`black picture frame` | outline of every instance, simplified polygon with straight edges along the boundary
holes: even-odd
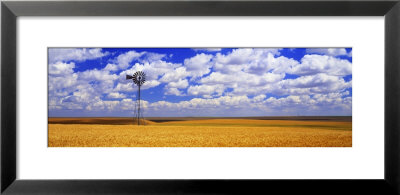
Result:
[[[337,1],[325,0],[269,0],[247,1],[243,0],[229,1],[220,0],[208,1],[190,1],[186,0],[156,1],[149,0],[135,1],[117,1],[106,0],[102,1],[1,1],[1,8],[1,145],[1,193],[6,194],[148,194],[272,194],[361,194],[365,193],[380,194],[400,194],[400,131],[400,95],[400,5],[399,0],[341,0]],[[17,61],[16,56],[17,47],[16,38],[17,30],[16,21],[18,16],[385,16],[385,153],[385,170],[384,179],[380,180],[24,180],[16,179],[16,113],[16,80]]]

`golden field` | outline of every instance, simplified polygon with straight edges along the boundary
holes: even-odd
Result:
[[[159,122],[148,121],[148,125],[144,126],[138,126],[121,122],[114,124],[110,124],[98,122],[102,124],[88,124],[84,122],[80,123],[76,121],[65,121],[71,119],[49,119],[48,132],[48,146],[51,147],[352,147],[352,121],[310,121],[288,120],[266,120],[244,119],[216,119],[190,120]]]

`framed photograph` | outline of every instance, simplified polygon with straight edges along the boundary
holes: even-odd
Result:
[[[363,193],[398,194],[400,190],[399,178],[398,87],[398,38],[400,4],[396,0],[382,1],[219,1],[2,1],[1,6],[1,84],[2,88],[1,105],[1,192],[7,194],[89,194],[93,193],[116,194],[178,193],[189,194],[230,194],[267,193],[272,190],[279,191],[283,194],[303,193],[314,194]]]
[[[352,48],[48,48],[48,147],[352,147]]]

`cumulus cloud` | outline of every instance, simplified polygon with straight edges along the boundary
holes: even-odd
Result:
[[[107,97],[110,98],[117,99],[124,98],[127,96],[125,94],[114,92],[112,92],[108,94]]]
[[[332,56],[351,56],[351,52],[347,53],[346,49],[344,48],[312,48],[310,49],[306,49],[306,52],[310,54],[318,54]]]
[[[169,82],[167,85],[167,87],[178,88],[185,88],[189,86],[189,84],[187,80],[185,79],[181,79],[175,82]]]
[[[137,71],[144,71],[146,75],[146,78],[150,80],[158,80],[160,76],[175,70],[177,68],[181,66],[181,64],[179,64],[158,60],[159,61],[154,61],[150,63],[148,62],[142,64],[140,63],[136,63],[131,69],[121,72],[121,74],[127,74],[131,75]]]
[[[80,61],[90,60],[103,57],[109,55],[109,53],[107,52],[102,52],[102,49],[98,48],[92,48],[94,49],[86,48],[49,48],[48,51],[49,63],[51,64],[55,63],[59,61],[61,62],[70,61],[72,60],[82,62]]]
[[[125,83],[118,83],[114,89],[113,91],[118,92],[131,92],[135,90],[136,88],[136,86],[134,86],[133,82],[127,82]]]
[[[272,53],[268,53],[265,58],[258,59],[250,62],[249,64],[244,67],[244,71],[250,73],[254,74],[261,75],[267,72],[280,73],[286,73],[288,69],[289,69],[299,64],[299,62],[295,60],[285,57],[282,56],[276,57]]]
[[[133,112],[135,103],[134,99],[137,89],[131,80],[126,80],[125,75],[131,75],[137,71],[144,71],[146,75],[146,83],[140,88],[145,91],[158,90],[164,95],[165,101],[144,102],[147,113],[162,114],[162,109],[179,111],[185,115],[207,115],[207,112],[216,115],[258,115],[295,114],[300,110],[307,114],[351,114],[351,95],[352,81],[345,77],[352,74],[352,63],[348,60],[336,56],[351,56],[351,52],[338,48],[321,50],[313,49],[307,50],[305,55],[299,60],[281,55],[281,49],[263,48],[244,48],[222,53],[220,49],[214,51],[199,48],[193,50],[199,53],[179,61],[170,59],[180,53],[169,54],[146,52],[139,52],[132,50],[115,55],[98,49],[80,49],[49,52],[49,77],[49,110],[84,110],[88,112],[97,112],[102,110],[108,113],[117,113],[119,109],[127,113]],[[106,57],[106,62],[93,68],[80,68],[75,65],[87,60]],[[169,99],[176,96],[190,100],[177,102]],[[64,52],[66,56],[58,57]]]
[[[105,70],[91,69],[79,72],[74,72],[75,66],[73,62],[69,63],[57,62],[53,64],[49,64],[49,99],[51,103],[51,108],[60,109],[64,108],[65,109],[72,110],[83,109],[94,102],[98,102],[109,94],[109,98],[123,98],[122,93],[117,97],[115,93],[111,93],[114,87],[114,82],[118,79],[118,75],[110,73],[110,71]]]
[[[190,109],[203,109],[214,108],[222,106],[226,109],[230,107],[245,106],[246,103],[250,103],[251,101],[248,97],[244,96],[234,96],[236,97],[228,96],[222,96],[224,97],[212,98],[208,99],[198,98],[194,98],[188,101],[182,101],[177,103],[173,103],[165,101],[160,101],[152,103],[149,105],[149,109],[155,109],[157,110],[165,108],[169,108],[173,110]]]
[[[257,95],[269,93],[278,95],[303,94],[309,93],[309,94],[329,92],[337,90],[342,90],[351,87],[351,82],[345,82],[342,77],[351,74],[352,68],[349,61],[330,56],[312,55],[305,55],[300,62],[283,56],[274,56],[279,54],[279,49],[237,49],[226,55],[218,54],[214,57],[214,72],[198,80],[201,85],[193,85],[188,88],[188,95],[201,95],[205,96],[216,95]],[[296,79],[285,79],[287,74],[291,74],[301,76]]]
[[[105,68],[104,69],[104,70],[109,71],[117,71],[118,70],[118,66],[114,64],[107,64]]]
[[[254,114],[264,113],[266,115],[278,115],[296,115],[300,111],[304,113],[301,113],[311,115],[327,108],[331,110],[333,113],[339,111],[345,114],[351,114],[351,97],[341,98],[343,94],[335,93],[330,93],[330,94],[314,96],[303,95],[299,96],[289,96],[281,98],[270,97],[266,99],[265,95],[256,96],[252,98],[245,96],[223,96],[216,98],[194,98],[188,101],[182,101],[175,103],[164,101],[159,101],[152,103],[150,103],[148,109],[151,111],[156,111],[161,115],[163,115],[163,110],[168,110],[172,114],[180,114],[184,112],[196,111],[193,116],[206,116],[211,112],[219,114],[222,116],[241,116],[241,114],[247,114],[248,117]]]
[[[297,89],[308,89],[304,92],[300,93],[301,94],[308,93],[308,94],[323,93],[327,93],[335,91],[340,91],[351,87],[351,82],[346,82],[342,77],[328,75],[324,73],[319,73],[319,74],[300,77],[296,79],[292,79],[284,80],[280,82],[280,86],[284,89],[288,90],[286,94],[300,94],[295,91],[290,90]]]
[[[52,75],[64,76],[65,75],[74,73],[73,68],[75,68],[75,63],[73,62],[70,63],[56,62],[57,63],[49,64],[49,74]]]
[[[210,97],[213,95],[221,96],[224,90],[224,86],[221,84],[217,84],[215,85],[200,85],[190,86],[188,89],[188,94],[191,95],[197,96]]]
[[[213,56],[202,53],[201,54],[197,54],[197,55],[191,58],[187,59],[184,60],[184,64],[189,74],[195,78],[200,77],[210,72],[210,68],[212,65],[210,62]]]
[[[130,51],[128,52],[127,52],[118,56],[114,61],[115,64],[112,64],[106,65],[110,67],[107,69],[111,69],[115,68],[120,69],[125,69],[129,67],[131,62],[136,59],[139,59],[143,54],[144,56],[145,52],[139,52],[141,53],[134,51]]]
[[[161,60],[166,57],[166,54],[162,54],[149,52],[145,52],[145,58],[144,58],[139,61],[144,62],[152,62]]]
[[[340,76],[344,76],[352,74],[352,63],[347,60],[343,59],[339,59],[331,56],[313,55],[306,55],[301,59],[301,63],[297,65],[291,67],[288,71],[288,73],[300,75],[309,75],[321,73],[324,73],[332,75]]]
[[[181,91],[177,88],[171,87],[167,87],[169,88],[165,88],[165,95],[169,95],[182,96],[184,95],[182,91]]]
[[[157,61],[141,63],[135,63],[130,69],[120,72],[119,77],[118,83],[113,91],[132,91],[135,86],[131,85],[132,81],[126,81],[126,75],[133,75],[136,71],[141,71],[145,72],[146,76],[146,84],[142,86],[142,89],[149,89],[155,87],[159,85],[163,82],[175,81],[177,77],[175,76],[180,74],[180,70],[182,70],[177,67],[181,67],[181,64],[177,64],[164,61],[158,59]],[[164,79],[159,79],[164,76]],[[184,68],[182,71],[184,72]]]
[[[75,66],[74,62],[68,63],[58,62],[53,64],[49,64],[49,75],[48,79],[49,79],[48,85],[49,93],[49,97],[54,97],[52,96],[58,97],[65,96],[74,91],[74,87],[78,84],[78,74],[74,73],[73,69]],[[60,102],[57,100],[53,100],[53,103]]]
[[[261,63],[265,63],[265,59],[268,58],[268,55],[279,55],[279,49],[256,49],[246,48],[244,49],[236,49],[229,53],[225,55],[220,53],[217,53],[213,60],[214,64],[214,69],[221,72],[226,73],[231,73],[241,71],[245,68],[251,65],[255,66]]]
[[[80,78],[86,80],[104,81],[112,81],[118,79],[118,76],[115,74],[110,74],[110,72],[105,70],[101,70],[93,69],[94,70],[89,70],[82,72],[78,73],[80,74]]]
[[[159,81],[166,83],[175,82],[184,78],[188,77],[189,75],[190,74],[186,71],[186,67],[179,67],[175,69],[165,73],[161,78]]]
[[[244,72],[238,72],[235,74],[225,74],[218,72],[214,72],[209,75],[210,76],[205,77],[200,80],[200,83],[209,84],[209,85],[214,84],[223,84],[228,87],[236,87],[240,85],[253,87],[254,86],[259,86],[274,83],[279,81],[283,79],[285,75],[283,74],[265,73],[262,75],[257,75],[251,74]]]

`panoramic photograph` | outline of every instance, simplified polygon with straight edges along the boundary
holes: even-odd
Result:
[[[51,47],[48,50],[48,147],[352,147],[352,48],[73,48]]]

